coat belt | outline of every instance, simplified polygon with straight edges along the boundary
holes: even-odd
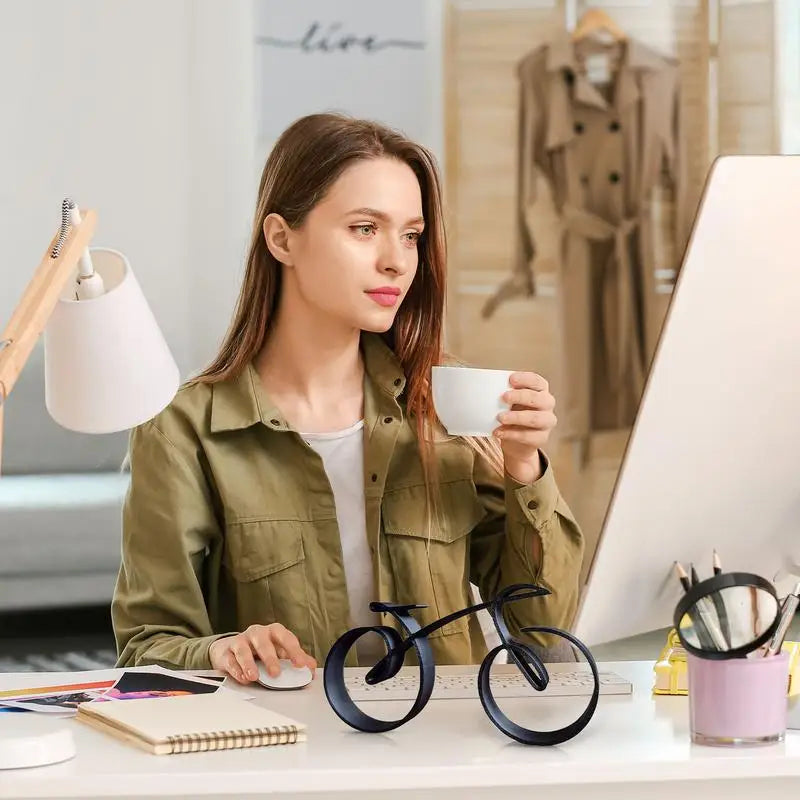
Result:
[[[639,320],[636,311],[635,282],[633,272],[634,266],[630,252],[630,237],[639,227],[642,216],[628,217],[615,224],[595,214],[568,204],[562,208],[562,220],[565,231],[591,241],[613,241],[614,247],[605,265],[602,280],[602,290],[601,319],[606,357],[610,373],[609,378],[612,389],[617,390],[622,386],[626,376],[631,375],[634,385],[634,391],[638,393],[643,386],[645,370],[642,339]],[[612,301],[616,297],[617,341],[615,350],[612,332],[608,322],[613,314]]]

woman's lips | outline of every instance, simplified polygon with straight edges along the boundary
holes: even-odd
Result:
[[[378,290],[380,291],[370,291],[366,292],[368,296],[381,306],[390,307],[396,305],[399,300],[399,294],[392,292]]]

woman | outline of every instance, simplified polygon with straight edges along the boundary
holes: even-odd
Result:
[[[256,679],[259,659],[275,676],[280,657],[313,667],[323,661],[334,640],[353,625],[390,624],[368,610],[371,599],[428,605],[416,614],[422,625],[471,604],[470,581],[488,598],[510,583],[535,581],[552,590],[551,596],[512,603],[506,610],[512,633],[529,624],[569,625],[576,607],[583,540],[541,451],[555,423],[554,400],[543,377],[525,371],[513,375],[493,441],[448,437],[436,420],[429,389],[431,366],[440,363],[446,267],[440,185],[433,157],[422,147],[377,124],[327,113],[301,118],[282,135],[265,164],[244,281],[232,325],[214,363],[181,390],[166,410],[131,433],[131,483],[124,507],[123,558],[111,611],[121,665],[159,664],[185,668],[217,668],[243,683]],[[438,664],[476,662],[487,652],[475,615],[448,625],[429,638]],[[350,655],[353,664],[374,658],[368,635]]]

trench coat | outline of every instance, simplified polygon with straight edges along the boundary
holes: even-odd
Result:
[[[563,363],[561,395],[559,399],[559,427],[566,439],[586,439],[592,431],[627,427],[632,423],[661,328],[663,303],[656,303],[656,262],[651,204],[655,189],[663,185],[672,193],[674,250],[680,256],[687,240],[692,216],[687,201],[685,138],[681,131],[679,70],[677,62],[632,39],[609,46],[588,40],[574,44],[567,34],[530,52],[516,65],[519,84],[516,195],[516,241],[512,271],[483,309],[486,318],[507,298],[537,293],[532,263],[536,245],[525,216],[536,199],[537,174],[548,181],[561,225],[559,270],[560,330]],[[597,49],[607,51],[612,67],[608,86],[592,84],[584,66]]]

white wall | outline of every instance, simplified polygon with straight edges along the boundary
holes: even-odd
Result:
[[[335,107],[397,125],[441,155],[443,134],[441,94],[441,5],[440,0],[375,3],[369,0],[140,0],[25,1],[0,3],[0,237],[6,257],[0,263],[0,331],[60,223],[60,204],[65,195],[98,212],[99,222],[93,243],[118,248],[127,255],[185,376],[208,362],[228,324],[242,274],[260,173],[271,140],[299,114]],[[308,55],[272,49],[266,61],[256,45],[256,33],[295,38],[316,18],[326,27],[341,21],[343,31],[362,36],[421,38],[426,44],[420,52],[389,48],[367,57],[356,52]],[[269,125],[256,115],[267,107]]]
[[[778,47],[777,80],[780,105],[780,144],[782,153],[793,154],[800,153],[800,2],[796,0],[777,0],[775,24]]]
[[[196,366],[203,366],[211,359],[228,326],[240,285],[251,232],[260,174],[253,166],[255,143],[254,103],[253,18],[252,0],[191,0],[193,15],[193,34],[191,38],[190,85],[191,140],[190,189],[192,216],[189,223],[191,248],[187,272],[193,300],[190,316],[190,329]]]
[[[60,222],[60,204],[65,195],[99,213],[94,243],[125,251],[184,374],[203,363],[227,321],[241,261],[242,235],[250,225],[252,148],[250,3],[246,0],[218,4],[205,0],[137,1],[82,0],[78,3],[31,1],[3,4],[0,28],[0,71],[3,75],[0,162],[0,237],[7,255],[0,264],[0,328],[7,319]]]
[[[377,120],[401,129],[405,134],[429,147],[442,160],[443,138],[442,65],[442,3],[438,0],[404,0],[400,2],[377,2],[370,0],[305,0],[289,3],[284,0],[254,0],[256,91],[257,156],[262,162],[280,132],[294,119],[308,113],[332,110]]]
[[[5,4],[0,32],[0,70],[12,80],[4,80],[2,104],[6,112],[0,156],[0,235],[9,257],[2,264],[1,318],[6,319],[60,221],[60,203],[65,195],[98,211],[99,221],[94,243],[118,248],[127,254],[182,367],[188,360],[188,296],[178,290],[184,279],[189,215],[185,197],[189,177],[188,124],[189,39],[183,34],[190,26],[189,2],[122,4],[91,0],[81,3],[36,2]]]

